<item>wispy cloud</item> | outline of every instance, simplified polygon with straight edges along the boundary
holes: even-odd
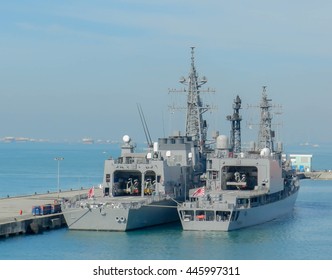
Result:
[[[53,33],[67,32],[68,30],[69,29],[60,24],[37,24],[29,22],[17,22],[16,25],[19,28],[23,30],[32,31],[42,32]]]
[[[103,7],[82,5],[78,7],[69,5],[64,9],[53,12],[59,16],[73,20],[71,28],[77,31],[84,30],[85,24],[95,24],[97,29],[84,31],[102,35],[118,37],[135,39],[139,36],[150,39],[175,38],[180,41],[186,41],[190,40],[200,42],[220,48],[250,49],[257,50],[298,53],[305,53],[330,55],[332,40],[330,28],[332,21],[332,15],[326,11],[332,9],[332,5],[325,1],[325,6],[320,6],[313,3],[307,8],[302,10],[303,2],[299,7],[297,2],[279,1],[273,4],[256,1],[249,3],[229,3],[229,1],[214,1],[194,3],[187,1],[179,4],[174,0],[172,5],[151,1],[144,1],[141,6],[119,5],[110,5]],[[124,1],[128,4],[135,3],[131,1]],[[52,31],[52,26],[47,27]]]
[[[168,87],[174,85],[173,80],[184,73],[189,65],[185,64],[190,58],[189,47],[193,45],[198,47],[197,53],[198,69],[202,69],[217,90],[229,93],[235,89],[246,99],[251,98],[266,81],[272,84],[275,91],[281,89],[280,98],[298,105],[292,111],[292,121],[300,125],[306,117],[301,116],[306,101],[304,97],[319,93],[327,99],[332,89],[330,84],[332,49],[332,2],[328,0],[309,1],[291,0],[268,1],[262,0],[240,1],[218,0],[201,1],[183,0],[157,1],[153,0],[93,1],[51,1],[33,0],[24,2],[8,1],[0,4],[1,58],[0,71],[3,78],[0,90],[10,93],[8,101],[16,96],[20,101],[22,96],[31,101],[29,110],[33,110],[34,104],[48,103],[42,108],[49,108],[49,95],[58,100],[59,95],[67,98],[72,93],[73,114],[86,115],[86,108],[106,106],[99,112],[101,119],[108,120],[110,114],[123,113],[123,109],[113,104],[127,104],[129,98],[139,91],[135,97],[150,101],[155,99],[158,90],[158,99]],[[11,107],[1,104],[2,112],[9,110],[27,110],[22,102],[13,102]],[[221,107],[231,103],[233,98],[220,93]],[[330,114],[329,101],[316,107],[327,106],[319,112]],[[96,92],[106,94],[102,97],[85,99],[81,96],[96,96]],[[153,106],[150,113],[157,115],[160,109]],[[104,125],[100,127],[101,133],[105,133]],[[78,98],[82,106],[75,106]],[[128,111],[128,119],[135,118]],[[315,120],[310,117],[306,122]]]

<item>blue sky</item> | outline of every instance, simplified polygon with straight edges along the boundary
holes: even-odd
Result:
[[[212,1],[154,1],[150,0],[136,1],[81,1],[31,1],[1,1],[0,6],[0,124],[0,137],[6,136],[40,138],[77,141],[84,137],[119,140],[127,133],[138,142],[145,140],[136,105],[141,104],[152,138],[156,139],[177,130],[184,131],[184,111],[171,116],[167,106],[173,102],[184,102],[185,99],[168,94],[168,88],[180,88],[179,77],[188,75],[190,64],[190,47],[195,46],[195,59],[198,73],[207,77],[209,87],[215,89],[215,94],[202,96],[205,102],[216,104],[219,110],[207,115],[210,133],[215,130],[228,135],[230,127],[224,117],[232,112],[232,103],[237,93],[243,100],[243,141],[255,136],[253,129],[248,128],[248,123],[257,123],[256,113],[246,105],[258,105],[263,85],[267,86],[267,91],[274,104],[282,105],[282,114],[275,117],[275,122],[279,123],[280,138],[286,143],[321,142],[331,142],[332,134],[329,123],[332,118],[332,2],[327,0],[309,1],[265,1],[261,0],[241,1],[216,0]]]

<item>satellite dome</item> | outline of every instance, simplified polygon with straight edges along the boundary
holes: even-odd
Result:
[[[227,150],[229,146],[229,140],[227,136],[223,135],[219,135],[217,138],[217,145],[216,143],[217,149]]]
[[[124,135],[123,138],[123,142],[128,143],[132,140],[131,139],[128,135]]]
[[[262,149],[260,153],[261,156],[264,157],[268,157],[270,154],[271,153],[269,148],[266,147]]]

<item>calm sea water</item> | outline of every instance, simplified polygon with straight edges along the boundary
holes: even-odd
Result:
[[[118,151],[118,145],[97,145],[75,144],[39,143],[0,143],[0,197],[26,194],[41,193],[48,191],[52,192],[56,192],[58,187],[58,166],[59,168],[59,186],[61,190],[76,189],[100,184],[103,176],[103,168],[104,160],[112,155],[115,156]],[[54,159],[62,156],[63,160],[58,162]]]
[[[207,260],[211,259],[232,260],[332,260],[332,181],[322,181],[302,180],[300,192],[293,212],[286,216],[258,226],[231,232],[188,232],[182,231],[180,224],[176,223],[128,232],[98,232],[70,231],[65,228],[52,231],[47,231],[38,235],[24,235],[0,240],[0,259],[5,260],[113,260],[139,259],[144,260]],[[67,189],[100,184],[102,177],[104,160],[111,154],[116,155],[118,146],[114,145],[55,144],[45,143],[0,143],[0,196],[25,194],[57,190],[57,177],[58,167],[54,157],[65,157],[60,163],[60,188]],[[298,150],[289,152],[314,153],[314,163],[316,169],[330,169],[330,161],[332,153],[332,148],[327,152],[321,147],[310,150]]]

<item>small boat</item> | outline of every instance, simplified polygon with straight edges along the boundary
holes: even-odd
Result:
[[[91,138],[83,138],[82,141],[83,144],[94,144],[94,140]]]

